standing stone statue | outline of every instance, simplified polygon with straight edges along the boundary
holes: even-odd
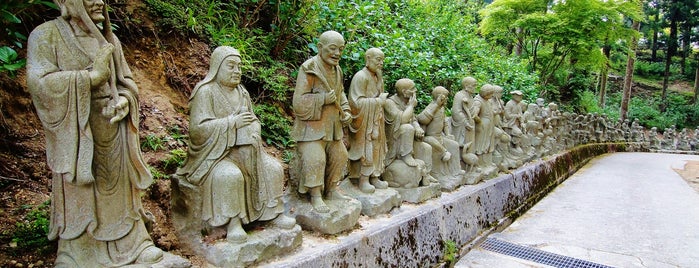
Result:
[[[463,175],[465,172],[461,169],[459,149],[458,143],[451,138],[446,136],[445,130],[447,125],[446,124],[445,106],[449,92],[445,87],[437,86],[432,91],[432,102],[417,116],[417,120],[425,131],[425,136],[424,141],[432,146],[432,176],[436,178],[440,183],[443,190],[451,191],[455,189],[463,183]]]
[[[173,222],[180,233],[180,239],[211,260],[230,258],[230,262],[216,263],[226,266],[240,259],[240,256],[233,256],[214,251],[197,250],[201,248],[201,229],[221,228],[226,230],[226,241],[233,244],[244,244],[249,236],[243,228],[243,224],[269,220],[274,227],[289,230],[296,227],[294,219],[284,215],[283,194],[283,169],[280,162],[265,152],[261,140],[261,125],[254,113],[249,93],[241,83],[241,55],[236,49],[226,46],[215,48],[210,60],[210,68],[206,77],[194,87],[189,101],[190,115],[188,156],[183,166],[177,170],[176,178],[178,182],[173,194],[174,204],[186,203],[190,206],[174,209]],[[286,249],[294,248],[287,244]],[[249,249],[246,254],[253,254]],[[297,235],[301,229],[297,227]]]
[[[369,48],[365,54],[366,66],[354,75],[349,90],[349,104],[353,119],[350,125],[349,144],[350,144],[349,155],[350,162],[349,177],[359,179],[358,187],[362,192],[373,193],[376,188],[385,190],[389,184],[379,179],[384,170],[384,162],[387,150],[385,130],[384,106],[388,93],[384,93],[384,87],[382,73],[384,54],[379,48]]]
[[[324,233],[337,233],[354,227],[361,210],[361,203],[340,193],[338,183],[344,178],[348,160],[348,152],[343,142],[343,126],[349,125],[352,119],[347,98],[344,92],[342,73],[339,62],[346,43],[343,36],[335,31],[326,31],[320,35],[318,45],[318,54],[304,62],[299,69],[292,102],[295,119],[292,136],[297,143],[296,158],[292,164],[292,172],[298,180],[298,193],[309,194],[312,210],[296,209],[296,219],[304,228],[311,229]],[[329,201],[335,205],[330,206]]]
[[[495,87],[489,84],[487,84],[482,86],[480,91],[474,99],[474,104],[471,109],[471,113],[474,117],[475,125],[475,141],[471,151],[478,156],[479,164],[478,164],[482,171],[487,177],[494,174],[496,168],[492,161],[492,154],[494,150],[495,136],[494,113],[492,105],[489,100],[492,98],[495,91]]]
[[[143,209],[140,195],[153,181],[139,148],[138,123],[138,89],[123,54],[120,42],[111,31],[106,6],[102,1],[64,0],[56,1],[61,11],[60,17],[42,24],[33,30],[28,40],[27,84],[45,132],[47,161],[52,174],[51,213],[48,237],[53,240],[59,239],[55,267],[114,267],[134,264],[147,265],[163,262],[172,257],[185,264],[185,260],[163,252],[154,245],[147,231],[145,222],[153,220],[153,215]],[[98,29],[97,23],[102,23],[105,32]]]
[[[310,193],[312,206],[319,212],[329,212],[330,208],[324,203],[323,196],[332,199],[341,199],[345,197],[337,191],[337,185],[343,178],[348,159],[348,152],[342,141],[343,135],[343,125],[348,125],[351,120],[350,108],[343,87],[342,73],[339,63],[345,44],[344,38],[338,32],[328,31],[321,34],[318,46],[318,55],[304,62],[299,70],[293,100],[293,108],[295,119],[292,135],[297,142],[297,152],[299,173],[300,179],[298,189],[300,193]]]
[[[462,79],[461,86],[462,84],[462,89],[455,94],[452,108],[451,123],[452,135],[462,148],[465,153],[474,141],[474,122],[469,109],[473,102],[473,96],[477,81],[472,77],[467,77]]]
[[[419,124],[414,113],[414,109],[417,104],[415,83],[411,79],[404,78],[398,80],[395,84],[396,94],[387,99],[385,109],[388,152],[386,159],[386,171],[384,175],[390,187],[396,187],[404,201],[418,203],[440,194],[439,183],[434,191],[429,187],[437,182],[430,174],[432,167],[432,147],[423,141],[425,133]],[[410,191],[403,189],[415,189],[421,186],[428,187],[422,190]]]

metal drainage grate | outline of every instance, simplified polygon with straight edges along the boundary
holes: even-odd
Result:
[[[522,259],[539,263],[556,267],[567,268],[613,268],[610,266],[604,265],[592,262],[552,253],[529,247],[519,245],[494,238],[488,237],[480,246],[484,249],[494,252]]]

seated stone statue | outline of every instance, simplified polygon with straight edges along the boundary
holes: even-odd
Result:
[[[260,123],[253,111],[249,92],[240,84],[241,74],[240,66],[241,60],[239,52],[231,47],[222,46],[215,49],[211,57],[209,72],[205,78],[195,86],[190,99],[190,141],[187,160],[182,168],[178,169],[176,176],[199,188],[199,199],[201,203],[200,219],[212,227],[226,226],[227,234],[226,238],[230,242],[241,242],[246,240],[247,234],[241,225],[259,221],[270,221],[281,228],[292,229],[295,225],[294,219],[283,215],[284,209],[282,201],[283,170],[280,162],[265,153],[260,136]]]
[[[48,239],[58,239],[58,249],[54,267],[117,267],[134,265],[138,267],[156,264],[175,256],[164,252],[155,246],[146,229],[146,222],[153,221],[153,215],[145,210],[141,202],[142,192],[154,182],[139,149],[139,112],[138,89],[124,56],[120,41],[111,31],[106,6],[102,1],[64,0],[56,2],[61,11],[61,16],[37,26],[28,37],[27,58],[27,86],[44,129],[47,161],[52,174],[51,212]],[[102,24],[105,30],[101,31],[96,24]],[[186,260],[181,259],[180,264],[189,264]]]
[[[427,186],[436,181],[430,174],[432,166],[432,147],[423,141],[425,133],[419,124],[414,113],[414,109],[417,104],[415,83],[411,80],[406,78],[398,80],[395,84],[396,94],[387,99],[385,107],[386,123],[386,136],[388,147],[388,153],[386,159],[386,179],[390,187],[403,188],[412,188],[420,186]]]
[[[425,136],[424,141],[432,146],[432,176],[437,179],[445,190],[453,190],[464,182],[462,176],[465,172],[461,170],[459,148],[459,144],[450,137],[447,137],[445,132],[446,124],[445,106],[449,92],[446,88],[439,86],[432,89],[432,102],[417,116],[417,120],[425,131]]]

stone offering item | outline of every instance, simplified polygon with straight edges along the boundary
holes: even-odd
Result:
[[[140,194],[154,181],[141,155],[138,131],[139,120],[138,89],[125,59],[120,42],[111,31],[106,5],[100,0],[64,0],[56,2],[61,11],[61,16],[42,24],[33,30],[28,40],[27,71],[27,85],[45,132],[47,161],[52,174],[51,213],[48,235],[51,240],[59,239],[55,267],[112,267],[133,265],[137,267],[157,266],[170,267],[188,267],[190,262],[156,248],[146,229],[146,222],[153,222],[153,215],[143,209]],[[105,31],[97,29],[100,22]]]
[[[352,117],[347,98],[344,92],[342,73],[339,63],[345,44],[344,36],[334,31],[328,31],[321,34],[317,45],[319,54],[301,64],[299,70],[292,102],[295,119],[292,135],[296,142],[296,158],[292,161],[291,170],[292,179],[298,182],[296,190],[303,195],[302,199],[296,200],[298,204],[294,213],[298,222],[305,228],[316,230],[323,233],[335,233],[354,228],[361,210],[361,203],[340,193],[337,185],[344,177],[348,159],[348,152],[343,142],[343,127],[351,123]],[[310,199],[310,207],[305,199],[307,194]]]
[[[411,80],[406,78],[398,80],[395,84],[396,94],[388,98],[384,107],[386,120],[386,128],[388,151],[384,176],[390,187],[395,188],[400,194],[404,202],[419,203],[441,195],[440,186],[436,179],[431,176],[432,160],[432,147],[423,141],[425,132],[419,124],[414,113],[414,109],[417,104],[415,83]]]
[[[293,218],[284,215],[283,192],[284,178],[282,164],[264,151],[261,139],[261,125],[254,113],[249,93],[241,83],[241,57],[238,51],[232,47],[222,46],[215,49],[211,56],[209,72],[205,78],[196,85],[190,97],[190,140],[187,159],[175,176],[176,185],[172,192],[173,214],[173,223],[178,233],[180,241],[215,265],[220,266],[246,265],[292,250],[301,244],[300,228]],[[201,233],[218,233],[214,229],[226,230],[225,240],[206,243]],[[249,234],[243,229],[243,225],[269,221],[269,227]]]
[[[465,172],[461,170],[459,146],[457,142],[445,134],[446,123],[445,106],[449,92],[446,88],[439,86],[432,89],[432,101],[417,117],[418,122],[425,131],[424,141],[432,147],[432,168],[431,175],[437,179],[444,191],[453,191],[459,186],[463,184],[463,175]]]

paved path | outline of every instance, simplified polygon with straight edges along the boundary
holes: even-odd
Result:
[[[603,265],[615,267],[699,267],[699,195],[673,169],[683,169],[686,160],[699,161],[699,156],[689,155],[638,153],[615,153],[601,156],[594,159],[558,187],[502,232],[490,235],[487,243],[476,248],[461,258],[456,267],[551,267],[542,263],[552,263],[551,259],[557,260],[574,258],[591,262],[559,267],[604,267]],[[528,261],[482,248],[494,244],[505,245],[509,242],[526,248],[518,252],[524,257],[536,255],[528,249],[542,250],[545,254],[537,261]]]

